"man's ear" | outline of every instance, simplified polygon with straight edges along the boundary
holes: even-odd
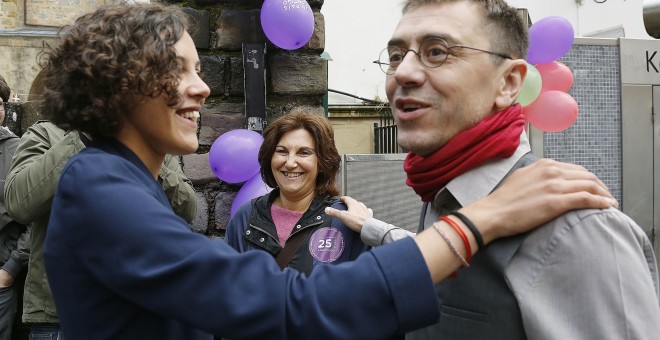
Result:
[[[501,110],[513,104],[518,96],[522,88],[524,80],[527,74],[527,64],[525,60],[521,59],[516,59],[512,60],[507,60],[503,61],[507,64],[503,69],[502,80],[495,99],[495,104],[497,111]]]

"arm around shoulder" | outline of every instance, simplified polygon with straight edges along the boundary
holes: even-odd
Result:
[[[406,230],[387,223],[374,218],[371,218],[366,220],[361,230],[360,235],[363,242],[371,246],[378,246],[396,241],[406,237],[414,237],[415,233],[410,232]]]

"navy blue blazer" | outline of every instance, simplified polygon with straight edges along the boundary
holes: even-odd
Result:
[[[386,338],[398,331],[408,331],[435,322],[439,315],[434,288],[420,251],[411,238],[367,252],[351,263],[319,267],[308,277],[294,271],[281,271],[270,254],[260,251],[239,254],[221,239],[211,240],[203,235],[192,232],[184,220],[174,214],[160,186],[137,156],[115,139],[98,140],[70,160],[63,170],[54,200],[45,246],[45,265],[63,330],[68,340],[85,339],[212,339],[212,334],[228,338],[295,339],[363,339]]]

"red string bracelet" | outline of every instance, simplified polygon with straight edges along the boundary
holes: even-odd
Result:
[[[446,216],[442,216],[438,219],[444,221],[447,223],[458,233],[462,240],[464,244],[466,251],[466,255],[465,257],[468,264],[471,259],[472,253],[470,242],[465,233],[459,225],[448,217]]]

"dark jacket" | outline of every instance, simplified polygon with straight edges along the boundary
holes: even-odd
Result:
[[[2,268],[11,274],[15,279],[27,264],[29,256],[29,234],[25,225],[16,222],[13,218],[8,215],[4,199],[4,195],[0,195],[0,260],[2,263]],[[12,157],[19,143],[20,139],[8,129],[4,127],[0,127],[0,193],[4,191],[5,179],[11,166]]]
[[[329,218],[324,211],[326,207],[331,207],[341,210],[346,210],[346,206],[335,197],[329,197],[323,198],[315,197],[307,210],[292,230],[291,236],[301,232],[306,232],[305,240],[295,254],[288,266],[309,275],[314,268],[320,264],[327,263],[339,263],[353,260],[371,248],[362,242],[359,234],[354,232],[338,220]],[[252,200],[240,208],[230,222],[225,238],[228,244],[241,253],[253,249],[261,249],[276,257],[282,249],[271,214],[271,204],[279,195],[279,190],[275,189],[268,194]]]
[[[7,176],[4,194],[8,211],[17,220],[31,226],[31,234],[29,240],[31,252],[25,286],[22,318],[24,323],[58,323],[57,313],[45,272],[43,257],[43,247],[50,214],[51,205],[61,171],[69,158],[84,149],[85,145],[80,138],[80,134],[74,131],[66,132],[48,121],[40,121],[30,127],[21,137],[12,166]],[[159,178],[174,211],[188,221],[192,220],[196,213],[196,201],[194,189],[183,173],[176,157],[167,156],[159,174]]]
[[[46,267],[60,317],[62,329],[68,340],[86,339],[159,340],[213,340],[210,334],[237,339],[384,339],[398,328],[405,331],[437,321],[438,311],[430,276],[421,253],[412,238],[367,252],[353,262],[335,266],[319,266],[309,278],[293,270],[280,271],[270,255],[259,250],[239,254],[220,239],[209,240],[206,236],[192,232],[184,220],[174,214],[161,187],[137,156],[118,142],[96,142],[72,158],[63,170],[55,197],[45,245]]]

